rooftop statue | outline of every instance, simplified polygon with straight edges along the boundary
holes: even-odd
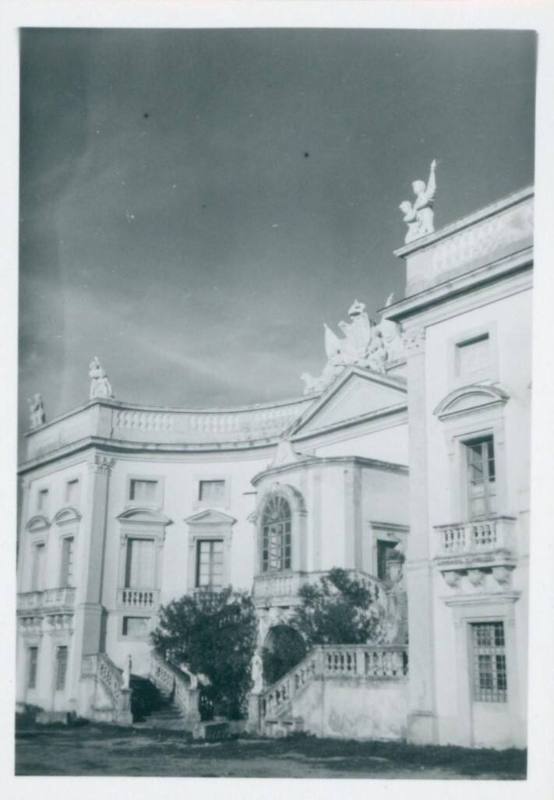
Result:
[[[340,337],[328,326],[324,323],[324,337],[327,362],[320,376],[316,377],[306,372],[301,375],[304,385],[304,394],[321,393],[348,366],[359,366],[377,372],[384,373],[388,364],[403,358],[403,347],[397,324],[389,320],[383,319],[376,325],[368,317],[365,304],[355,300],[348,312],[350,322],[341,321],[338,326],[344,335]],[[388,295],[387,306],[392,300],[392,295]]]
[[[100,364],[98,357],[96,355],[89,364],[89,376],[91,380],[90,389],[90,399],[103,398],[114,398],[111,385],[107,376]]]
[[[40,393],[36,393],[32,397],[28,399],[30,414],[30,428],[33,429],[42,425],[46,422],[46,417],[42,397]]]
[[[403,220],[409,225],[405,238],[405,243],[407,244],[434,231],[434,214],[433,207],[436,190],[436,181],[435,172],[437,163],[434,159],[431,163],[427,184],[421,180],[416,180],[411,184],[416,198],[412,203],[408,201],[404,201],[398,206],[404,215]]]

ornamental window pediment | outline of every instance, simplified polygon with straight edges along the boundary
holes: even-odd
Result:
[[[491,408],[504,406],[509,399],[509,394],[503,389],[497,386],[473,384],[459,388],[450,393],[438,404],[433,413],[442,421]]]
[[[207,509],[190,516],[185,519],[186,524],[194,526],[196,525],[219,526],[231,526],[235,524],[237,520],[232,516],[220,511],[213,509]]]
[[[61,525],[72,522],[77,522],[81,519],[81,515],[79,511],[75,508],[71,506],[68,506],[58,511],[54,517],[54,521],[57,525]]]
[[[50,523],[48,519],[43,515],[34,515],[28,522],[26,526],[27,530],[32,533],[40,531],[45,531],[50,527]]]
[[[141,507],[127,509],[120,514],[117,518],[122,523],[142,524],[166,526],[172,524],[172,520],[162,513],[154,509]]]

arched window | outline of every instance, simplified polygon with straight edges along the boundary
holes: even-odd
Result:
[[[262,518],[262,572],[272,572],[286,570],[291,568],[291,509],[287,500],[279,495],[274,495],[269,498],[264,507]]]

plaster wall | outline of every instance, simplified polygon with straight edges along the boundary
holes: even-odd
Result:
[[[367,681],[363,679],[347,679],[333,678],[314,681],[293,701],[293,716],[302,718],[304,730],[320,737],[390,740],[399,740],[406,736],[407,681]]]
[[[455,590],[447,586],[438,570],[434,570],[434,639],[442,645],[435,648],[435,693],[440,742],[501,747],[525,743],[527,664],[528,523],[530,474],[529,467],[531,354],[531,292],[524,291],[446,319],[427,328],[426,345],[426,375],[429,490],[428,494],[430,550],[432,555],[438,550],[434,526],[468,519],[460,437],[494,430],[497,468],[498,513],[516,517],[514,537],[518,560],[511,587],[501,587],[488,576],[481,587],[472,587],[465,579],[462,587]],[[487,375],[478,375],[464,383],[495,383],[508,392],[510,398],[503,407],[467,413],[455,420],[440,421],[433,413],[438,403],[451,391],[465,382],[453,373],[455,343],[472,332],[485,329],[491,331],[492,361]],[[497,618],[505,623],[508,665],[508,703],[474,702],[471,697],[469,622]],[[452,607],[446,604],[461,591],[467,596],[466,607]]]

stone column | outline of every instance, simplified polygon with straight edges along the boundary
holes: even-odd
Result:
[[[407,330],[404,339],[407,356],[410,487],[409,498],[410,520],[405,571],[408,603],[409,653],[409,685],[408,740],[415,743],[433,743],[437,741],[437,733],[434,686],[434,626],[432,569],[428,512],[428,482],[427,459],[425,348],[425,328],[414,327]]]

